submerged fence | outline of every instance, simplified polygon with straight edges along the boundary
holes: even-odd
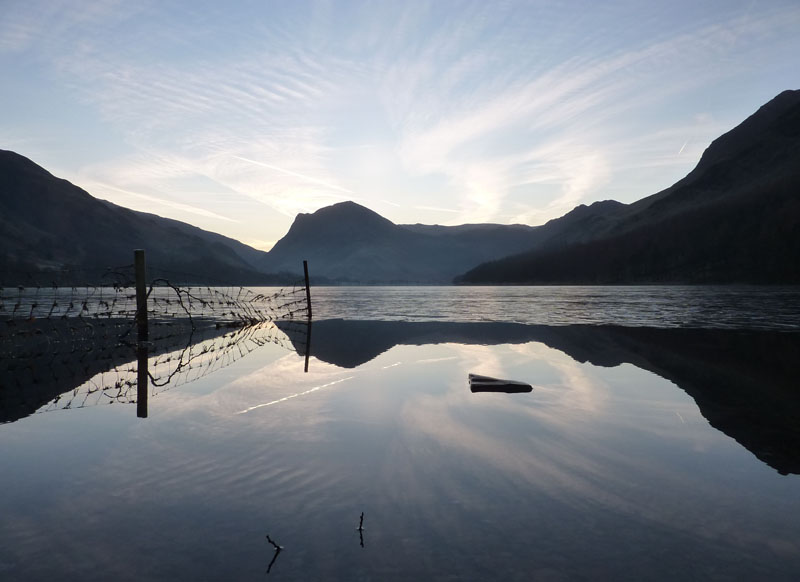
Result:
[[[296,345],[304,345],[307,370],[311,323],[310,290],[306,263],[304,279],[263,294],[241,287],[191,286],[176,285],[165,279],[146,280],[143,253],[137,251],[134,265],[110,271],[109,284],[89,286],[32,286],[0,287],[0,422],[7,422],[36,411],[83,407],[108,402],[137,402],[139,416],[147,416],[147,397],[172,387],[194,381],[228,365],[270,342],[294,351]],[[273,324],[281,320],[283,330]]]

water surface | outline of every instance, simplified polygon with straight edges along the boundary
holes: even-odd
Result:
[[[270,328],[247,336],[205,335],[185,360],[199,363],[176,375],[176,386],[149,387],[147,418],[137,418],[137,406],[100,398],[81,408],[61,404],[88,385],[85,377],[55,378],[3,368],[4,391],[15,381],[25,390],[46,386],[67,391],[58,402],[23,411],[0,426],[0,578],[12,580],[367,580],[643,580],[796,580],[800,574],[800,446],[793,356],[799,348],[793,290],[749,290],[693,301],[706,306],[679,321],[679,309],[659,315],[652,306],[653,288],[635,290],[623,301],[637,309],[610,306],[611,291],[593,290],[595,299],[547,298],[563,310],[558,320],[540,321],[547,311],[530,305],[532,291],[417,288],[387,290],[381,314],[378,289],[315,289],[315,317],[309,346],[302,327],[284,326],[287,337]],[[523,394],[471,393],[467,380],[469,372],[527,382],[534,390]],[[759,327],[733,323],[760,319],[742,306],[756,295],[768,306]],[[166,348],[154,357],[171,371],[177,367]],[[635,327],[580,324],[609,322],[613,312]],[[88,367],[89,383],[103,384],[103,373]],[[123,354],[109,373],[124,377]],[[450,305],[437,319],[433,305]],[[277,555],[267,536],[284,548]],[[445,301],[455,291],[459,306]],[[574,302],[574,318],[564,316]],[[356,530],[363,511],[364,531]]]
[[[800,329],[800,286],[654,286],[542,286],[468,287],[312,287],[312,300],[316,319],[344,318],[349,319],[421,321],[426,320],[469,321],[500,321],[549,325],[594,324],[659,327],[703,327],[741,329]]]

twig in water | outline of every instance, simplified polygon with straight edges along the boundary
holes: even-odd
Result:
[[[275,541],[270,538],[269,534],[267,534],[266,537],[267,541],[278,551],[280,551],[284,548],[282,546],[278,545]]]
[[[269,574],[279,555],[283,548],[282,546],[278,545],[275,541],[271,539],[267,533],[266,537],[267,541],[275,548],[275,551],[272,559],[268,566],[266,573]]]

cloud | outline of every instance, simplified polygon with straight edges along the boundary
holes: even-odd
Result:
[[[414,208],[421,210],[429,210],[435,212],[458,213],[461,211],[455,209],[445,208],[433,206],[419,205]]]
[[[178,203],[170,200],[119,188],[111,185],[99,182],[92,182],[89,184],[94,194],[102,196],[104,192],[111,191],[118,192],[141,200],[150,204],[141,207],[142,211],[152,212],[151,204],[155,204],[187,213],[208,218],[236,223],[237,221],[228,217],[212,212],[204,208]]]
[[[275,240],[267,240],[248,238],[243,237],[239,239],[242,243],[246,245],[263,251],[267,251],[271,250],[274,245],[279,241]]]
[[[45,69],[65,115],[74,106],[96,112],[101,122],[93,133],[119,139],[125,156],[98,155],[98,163],[71,172],[131,192],[159,192],[174,203],[196,208],[218,205],[221,197],[246,198],[289,218],[347,198],[388,205],[392,220],[417,222],[448,208],[450,222],[542,221],[567,211],[573,205],[607,197],[607,190],[634,198],[658,189],[644,184],[672,182],[687,171],[729,116],[704,125],[689,123],[710,90],[726,91],[724,82],[752,79],[758,66],[800,44],[793,31],[800,25],[800,8],[781,4],[754,14],[735,6],[714,14],[692,4],[684,22],[665,9],[623,10],[615,3],[589,8],[585,19],[566,18],[561,8],[513,2],[497,5],[464,1],[456,10],[438,3],[347,5],[334,12],[319,5],[238,6],[185,13],[160,3],[137,5],[108,0],[77,10],[67,4],[10,2],[0,25],[0,57],[25,53],[27,61]],[[278,239],[281,226],[269,226],[270,232],[249,238]],[[200,178],[216,186],[206,193],[192,189]],[[4,135],[21,135],[8,122]]]
[[[465,211],[459,220],[481,215],[486,219],[499,216],[512,186],[546,181],[561,184],[561,195],[543,205],[534,199],[528,217],[553,218],[589,197],[601,195],[601,189],[615,177],[616,164],[627,162],[616,152],[627,148],[628,160],[640,158],[626,143],[640,139],[634,132],[621,132],[611,124],[627,125],[625,116],[651,108],[673,97],[690,92],[710,82],[707,60],[736,42],[761,35],[784,15],[768,14],[762,19],[738,18],[697,28],[688,32],[616,51],[607,49],[595,55],[572,57],[527,80],[515,79],[487,83],[488,90],[478,89],[465,99],[446,90],[459,84],[458,75],[469,76],[471,67],[449,69],[446,87],[431,111],[419,112],[404,125],[399,150],[409,172],[446,174],[453,188],[460,190]],[[399,77],[410,87],[422,86],[429,75],[429,67],[403,67],[389,82]],[[733,76],[737,69],[711,70],[711,77]],[[530,176],[530,167],[546,170],[544,176]],[[644,159],[641,163],[652,163],[655,168],[672,164]],[[669,81],[664,83],[663,74],[670,74]],[[507,148],[509,143],[518,144],[516,149]],[[482,53],[484,61],[492,60]],[[421,117],[428,123],[417,123]]]
[[[232,155],[234,158],[272,170],[301,179],[301,180],[325,187],[326,188],[339,191],[344,193],[353,194],[353,191],[341,187],[313,177],[304,175],[287,169],[245,158],[240,156]]]

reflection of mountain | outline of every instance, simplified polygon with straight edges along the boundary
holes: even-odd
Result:
[[[530,335],[531,326],[509,323],[406,322],[331,320],[313,322],[310,352],[312,356],[341,367],[354,368],[374,358],[396,345],[419,345],[444,343],[483,344],[522,343],[534,340]],[[286,328],[294,323],[288,321],[275,323],[294,340]],[[297,353],[304,353],[305,347],[295,342]]]
[[[603,366],[613,366],[628,363],[652,372],[675,383],[695,400],[701,412],[711,425],[735,439],[763,461],[783,474],[800,472],[800,392],[793,363],[800,352],[800,333],[753,331],[591,327],[578,329],[564,328],[561,334],[544,341],[550,346],[563,351],[577,360]]]
[[[603,326],[574,326],[552,327],[502,323],[394,322],[326,320],[314,323],[310,353],[316,358],[343,367],[357,367],[396,345],[415,345],[450,343],[491,345],[537,341],[564,352],[578,361],[608,367],[629,363],[668,379],[692,396],[711,425],[735,439],[763,461],[782,473],[800,473],[800,395],[793,363],[800,350],[800,333],[701,329],[662,329]]]

